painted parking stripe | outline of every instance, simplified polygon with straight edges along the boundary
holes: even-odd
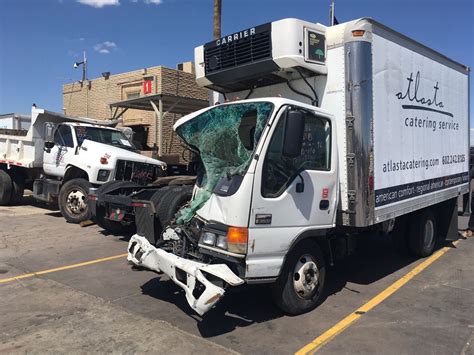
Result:
[[[433,254],[411,270],[384,290],[355,311],[346,317],[302,348],[295,353],[297,355],[310,354],[314,353],[341,333],[361,317],[381,303],[397,291],[414,277],[425,269],[453,247],[444,247]],[[452,245],[456,245],[459,241],[455,241]]]
[[[93,260],[76,264],[59,267],[35,272],[24,274],[9,278],[0,279],[0,284],[6,283],[27,278],[29,278],[46,274],[72,269],[95,264],[112,260],[126,257],[127,253],[122,254]]]

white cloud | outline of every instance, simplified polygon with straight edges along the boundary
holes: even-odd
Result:
[[[96,44],[94,47],[94,50],[99,53],[104,54],[109,54],[111,50],[117,49],[117,46],[115,42],[111,41],[104,41],[104,42]]]
[[[114,5],[120,5],[120,4],[119,0],[78,0],[76,1],[82,4],[91,6],[97,8],[101,8],[105,6]]]
[[[158,5],[162,3],[162,0],[145,0],[145,4],[153,4]]]

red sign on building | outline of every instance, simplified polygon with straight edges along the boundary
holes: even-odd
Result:
[[[143,85],[143,91],[144,95],[149,94],[152,92],[152,80],[144,80]]]

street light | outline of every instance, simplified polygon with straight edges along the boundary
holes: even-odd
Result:
[[[78,68],[81,64],[82,65],[83,73],[82,80],[83,84],[87,79],[87,62],[86,53],[84,50],[83,55],[83,61],[81,62],[75,62],[73,66],[74,68]]]

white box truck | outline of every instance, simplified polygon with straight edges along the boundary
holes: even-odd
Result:
[[[457,236],[457,197],[468,192],[469,171],[469,68],[371,19],[364,18],[329,27],[294,19],[286,19],[243,30],[196,48],[195,59],[197,83],[224,94],[225,102],[181,118],[173,128],[189,147],[200,154],[206,170],[206,180],[196,187],[195,194],[188,207],[179,212],[174,224],[165,229],[159,241],[153,244],[143,236],[134,235],[130,241],[128,259],[136,265],[164,273],[184,290],[190,306],[202,316],[224,295],[225,287],[255,283],[273,283],[274,302],[287,314],[298,314],[314,308],[321,300],[325,284],[326,268],[341,256],[351,253],[358,236],[365,232],[392,233],[398,245],[421,258],[431,254],[437,241]]]
[[[14,129],[0,129],[0,205],[12,205],[21,202],[25,188],[32,190],[34,198],[51,203],[57,201],[62,214],[68,222],[77,223],[90,218],[90,209],[87,203],[89,188],[98,186],[111,181],[128,181],[146,185],[157,177],[165,174],[166,164],[160,161],[142,156],[121,130],[107,126],[107,121],[69,116],[33,107],[31,117],[31,124],[28,130]]]

